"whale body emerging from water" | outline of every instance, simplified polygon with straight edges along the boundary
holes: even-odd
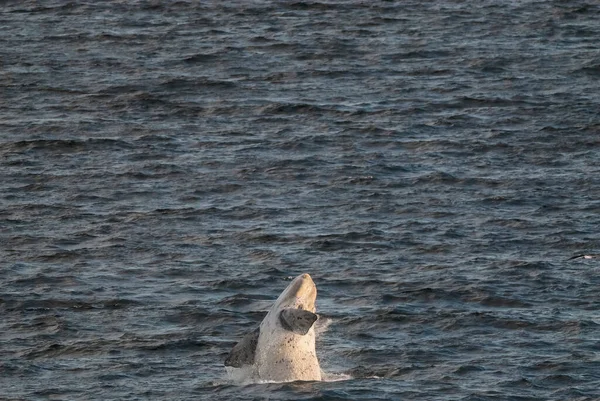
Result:
[[[225,366],[246,372],[247,379],[283,382],[294,381],[320,381],[322,375],[315,348],[315,335],[314,324],[318,318],[315,305],[317,292],[315,284],[309,274],[302,274],[293,280],[278,298],[258,328],[244,337],[231,351],[225,362]]]

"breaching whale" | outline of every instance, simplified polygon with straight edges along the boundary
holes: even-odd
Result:
[[[225,366],[245,370],[251,380],[259,380],[283,382],[294,381],[320,381],[322,375],[315,348],[315,335],[314,324],[318,318],[315,305],[317,292],[315,284],[309,274],[302,274],[294,279],[280,295],[258,328],[245,336],[233,348],[225,361]]]

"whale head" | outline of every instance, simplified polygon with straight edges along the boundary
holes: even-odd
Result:
[[[308,272],[296,277],[280,295],[274,304],[273,310],[292,309],[297,309],[309,311],[315,314],[316,310],[316,305],[315,305],[317,294],[316,286]]]

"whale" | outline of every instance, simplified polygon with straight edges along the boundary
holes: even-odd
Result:
[[[245,335],[232,349],[224,363],[231,377],[245,377],[245,381],[267,381],[280,382],[303,381],[321,381],[322,374],[316,352],[315,343],[315,323],[318,319],[315,305],[317,293],[316,287],[311,277],[307,272],[296,277],[279,296],[262,321],[258,328]],[[236,376],[236,371],[245,373]]]
[[[579,254],[569,258],[568,260],[585,259],[600,259],[600,254]]]

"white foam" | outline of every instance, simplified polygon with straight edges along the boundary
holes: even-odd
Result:
[[[315,334],[318,336],[326,332],[331,324],[332,323],[332,319],[323,317],[320,316],[315,325]]]
[[[235,368],[227,366],[226,365],[226,369],[228,380],[231,384],[242,385],[246,385],[256,383],[256,380],[253,379],[253,370],[254,372],[253,366],[244,366],[240,368]]]
[[[322,371],[322,381],[329,382],[333,382],[349,380],[353,379],[354,378],[350,375],[345,373],[338,373],[328,372]]]
[[[259,384],[286,383],[283,381],[264,380],[258,379],[254,376],[252,366],[245,366],[241,368],[226,367],[227,377],[226,382],[229,384],[244,386],[246,385]],[[344,373],[326,372],[321,369],[322,381],[327,382],[333,382],[349,380],[353,379],[354,377],[348,374]]]

